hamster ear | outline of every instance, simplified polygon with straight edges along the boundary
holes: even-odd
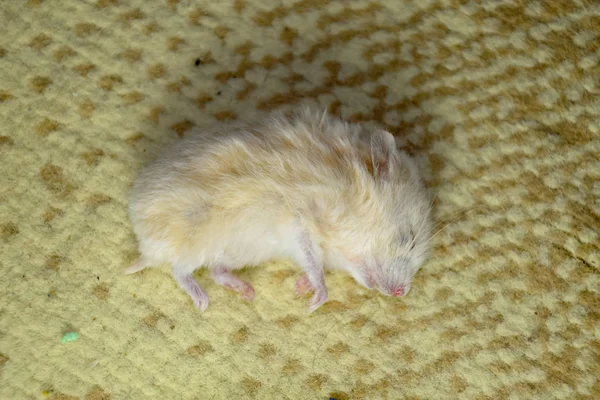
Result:
[[[394,136],[390,133],[383,130],[379,130],[372,133],[371,138],[371,154],[373,170],[373,176],[377,179],[386,179],[391,175],[393,168],[393,158],[396,157],[397,151]]]

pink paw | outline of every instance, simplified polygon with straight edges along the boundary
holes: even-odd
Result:
[[[195,306],[200,312],[204,312],[207,308],[209,303],[209,300],[207,296],[203,296],[201,297],[197,297],[193,299],[193,302]]]
[[[253,301],[255,297],[255,292],[253,288],[249,283],[243,282],[241,289],[240,287],[240,292],[242,296],[243,299],[247,301]]]
[[[224,286],[232,290],[241,294],[243,299],[249,301],[253,301],[255,297],[255,292],[253,288],[249,283],[242,281],[234,281],[236,282],[224,284]]]
[[[307,275],[308,274],[302,274],[302,276],[296,281],[295,286],[296,293],[302,296],[306,295],[307,294],[312,291],[313,291],[313,288],[311,284]]]

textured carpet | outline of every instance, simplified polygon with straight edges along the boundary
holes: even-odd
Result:
[[[340,399],[600,399],[600,237],[600,4],[596,1],[486,1],[168,0],[29,1],[3,1],[0,7],[0,399],[325,399],[331,396]],[[278,108],[291,108],[304,98],[350,120],[384,124],[398,137],[398,144],[415,155],[436,198],[436,216],[440,229],[431,258],[418,275],[407,298],[388,298],[363,289],[346,276],[329,274],[330,301],[310,317],[306,315],[307,299],[294,298],[295,271],[280,262],[241,274],[256,287],[257,300],[249,305],[199,272],[197,279],[212,297],[208,312],[200,315],[164,268],[124,277],[121,272],[136,256],[136,243],[127,218],[127,191],[136,174],[164,145],[178,140],[192,129],[215,121],[256,116]],[[77,341],[61,343],[63,333],[79,332]]]

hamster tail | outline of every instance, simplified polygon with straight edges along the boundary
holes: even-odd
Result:
[[[142,270],[143,270],[149,266],[145,259],[139,258],[127,268],[125,269],[124,273],[127,274],[133,274]]]

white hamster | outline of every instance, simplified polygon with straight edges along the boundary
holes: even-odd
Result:
[[[301,107],[292,117],[277,113],[257,123],[235,122],[196,132],[174,145],[140,173],[133,186],[130,197],[130,218],[139,243],[141,257],[125,271],[131,274],[156,264],[169,263],[176,281],[189,295],[198,309],[203,312],[208,306],[208,296],[193,278],[193,272],[202,267],[208,268],[215,282],[238,291],[248,300],[254,299],[254,290],[250,284],[236,277],[232,271],[276,259],[289,258],[305,271],[295,286],[299,293],[313,292],[308,310],[314,311],[328,299],[323,268],[339,269],[347,272],[360,284],[368,288],[376,288],[385,295],[400,296],[408,293],[412,280],[429,250],[431,237],[431,201],[414,162],[404,153],[396,149],[393,135],[383,130],[367,131],[357,124],[350,124],[324,113]]]

